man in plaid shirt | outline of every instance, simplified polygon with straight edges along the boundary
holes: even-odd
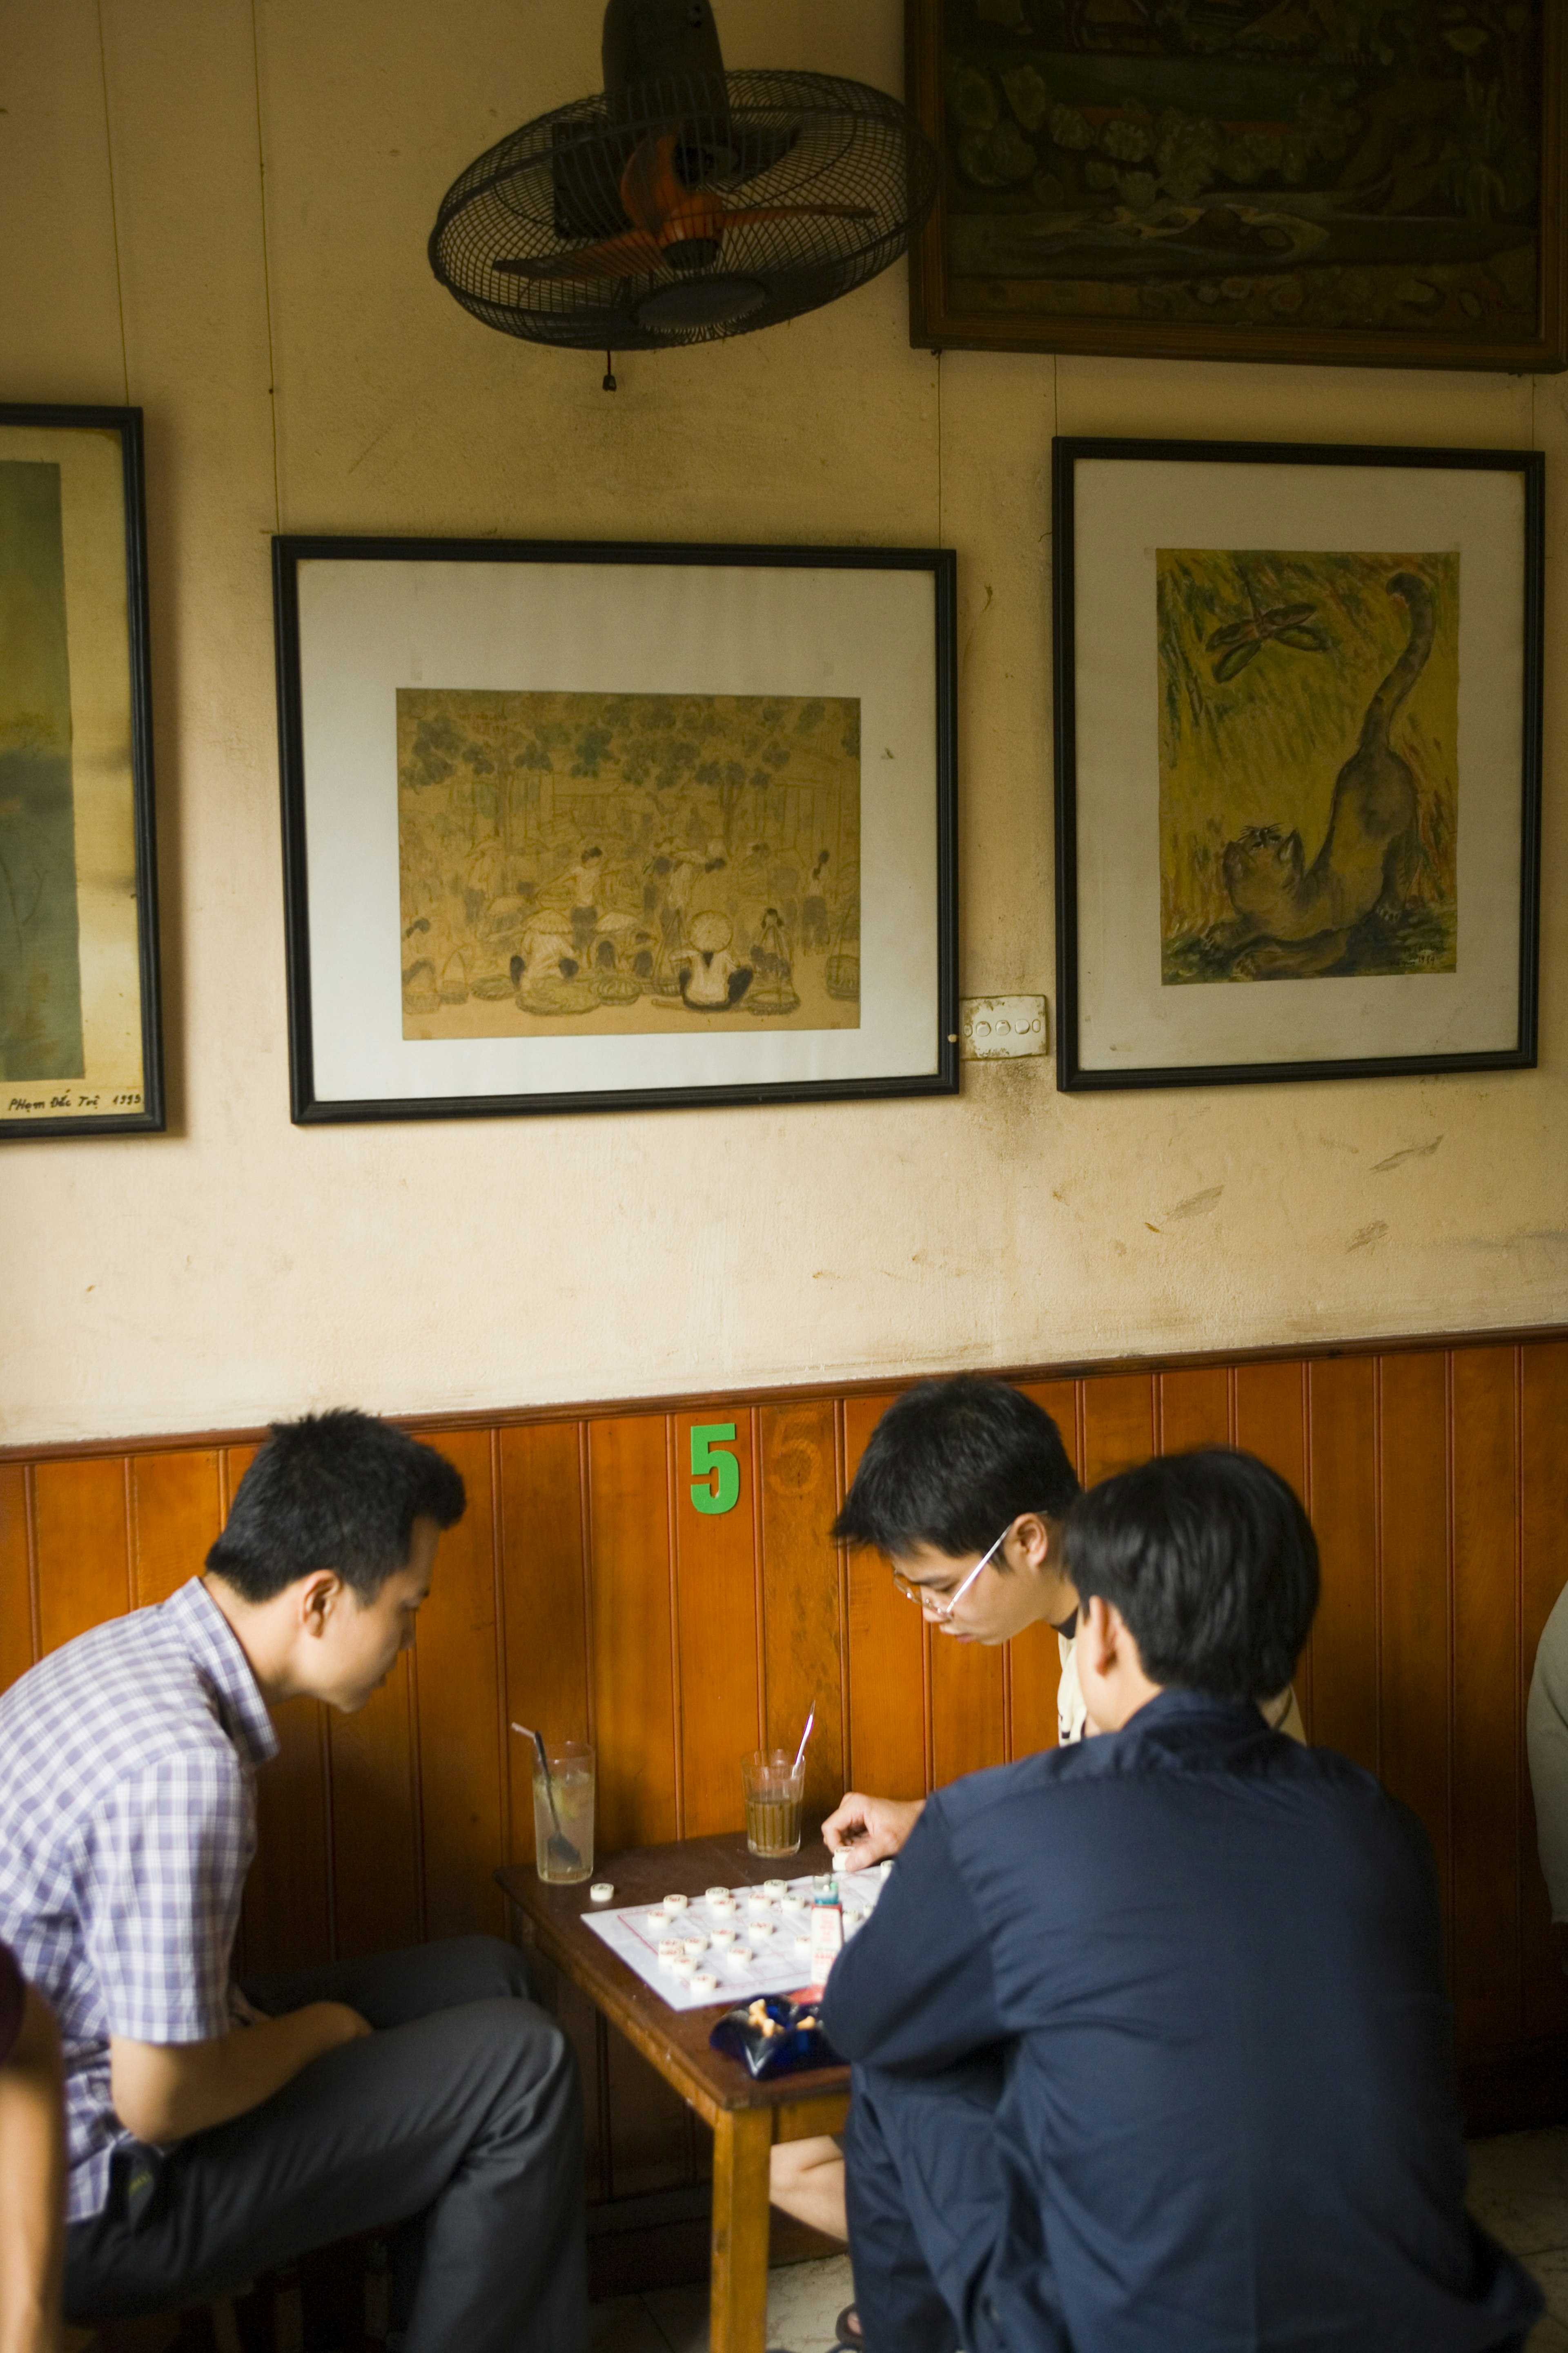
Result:
[[[73,2318],[132,2317],[214,2297],[318,2244],[395,2222],[396,2318],[408,2353],[573,2353],[585,2343],[580,2094],[570,2045],[530,1999],[521,1956],[498,1939],[460,1939],[233,1988],[228,1968],[246,1873],[256,1848],[254,1775],[278,1750],[268,1706],[308,1694],[350,1713],[363,1705],[412,1641],[442,1531],[466,1508],[461,1477],[437,1451],[366,1416],[342,1411],[276,1426],[245,1477],[205,1570],[163,1604],[102,1625],[48,1657],[0,1699],[0,1937],[58,2018],[65,2056],[69,2161],[65,2303]]]

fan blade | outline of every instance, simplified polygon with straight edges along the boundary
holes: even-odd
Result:
[[[554,257],[537,259],[521,257],[500,259],[490,264],[493,271],[541,280],[615,278],[639,273],[664,273],[665,266],[658,242],[639,229]]]
[[[642,140],[634,150],[621,176],[620,188],[625,211],[637,227],[657,238],[684,203],[689,201],[689,194],[675,169],[674,157],[679,142],[679,132],[669,132]]]
[[[725,210],[721,216],[725,227],[779,221],[797,217],[832,218],[852,220],[862,220],[873,217],[872,208],[862,206],[798,205]]]

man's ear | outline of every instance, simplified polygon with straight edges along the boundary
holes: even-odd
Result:
[[[331,1568],[319,1568],[301,1581],[299,1592],[298,1615],[300,1632],[318,1640],[325,1634],[333,1610],[344,1590],[342,1581]]]
[[[1029,1569],[1037,1571],[1048,1565],[1054,1566],[1056,1547],[1050,1524],[1040,1514],[1027,1513],[1019,1516],[1012,1532],[1012,1539],[1023,1555],[1025,1564]]]
[[[1085,1648],[1092,1671],[1102,1676],[1112,1673],[1130,1638],[1120,1611],[1101,1596],[1090,1596],[1080,1607],[1078,1641]]]

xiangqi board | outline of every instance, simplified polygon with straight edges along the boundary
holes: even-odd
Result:
[[[784,1891],[765,1896],[762,1887],[743,1886],[725,1891],[732,1908],[713,1903],[710,1894],[689,1896],[675,1914],[649,1905],[584,1913],[582,1919],[672,2009],[684,2010],[797,1989],[810,1978],[810,1911],[819,1882],[809,1876],[773,1883]],[[876,1903],[887,1866],[877,1866],[837,1881],[847,1937],[862,1925]],[[660,1947],[677,1944],[683,1949],[661,1958]],[[676,1959],[692,1964],[689,1971],[676,1968]],[[745,1960],[730,1957],[744,1951]]]

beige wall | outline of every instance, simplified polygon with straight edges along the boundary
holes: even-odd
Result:
[[[594,357],[532,351],[471,322],[428,277],[423,246],[440,191],[502,131],[597,82],[596,0],[33,0],[0,1],[0,397],[138,402],[146,411],[171,1135],[160,1140],[8,1144],[0,1154],[5,1439],[24,1441],[247,1423],[314,1401],[445,1409],[948,1366],[1558,1320],[1567,1270],[1563,696],[1555,651],[1565,532],[1552,484],[1542,1070],[1491,1077],[1062,1098],[1047,1061],[966,1069],[961,1101],[299,1130],[289,1124],[268,540],[283,530],[949,543],[961,556],[963,990],[1053,989],[1047,450],[1053,430],[1568,448],[1567,379],[1246,368],[912,353],[901,268],[828,311],[715,350],[626,359],[612,399]],[[815,67],[900,86],[899,0],[723,0],[729,62]]]

